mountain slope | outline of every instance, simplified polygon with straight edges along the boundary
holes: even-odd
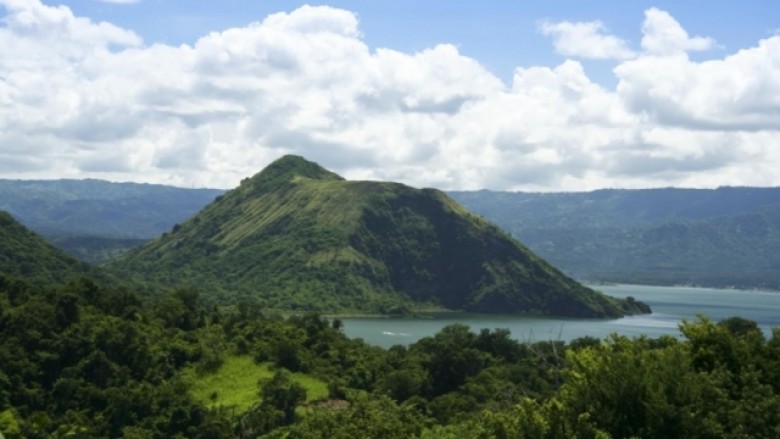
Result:
[[[40,285],[59,285],[65,281],[87,275],[94,275],[95,271],[87,264],[72,258],[20,224],[8,213],[0,211],[0,274],[9,275],[13,277],[24,278],[29,283]]]
[[[395,183],[349,181],[297,156],[285,156],[206,207],[203,211],[152,242],[133,250],[108,266],[115,270],[166,284],[196,286],[218,296],[249,294],[262,298],[268,307],[294,310],[387,312],[423,304],[469,311],[552,314],[578,316],[613,316],[640,311],[638,305],[609,298],[574,282],[489,223],[469,213],[439,190],[419,190]]]
[[[776,250],[780,245],[780,188],[721,188],[713,190],[691,189],[605,190],[583,193],[549,194],[490,192],[456,192],[451,195],[476,213],[482,214],[510,232],[540,255],[576,278],[597,281],[660,284],[691,284],[708,286],[780,289],[780,254]]]
[[[129,183],[117,183],[88,179],[84,180],[0,180],[0,209],[8,212],[32,230],[45,236],[82,236],[142,239],[150,239],[169,229],[174,224],[194,214],[224,191],[212,189],[186,189],[160,185]]]
[[[159,185],[128,183],[117,183],[92,179],[80,180],[0,180],[0,210],[8,211],[23,224],[78,259],[95,264],[103,263],[169,229],[173,225],[192,215],[225,191],[212,189],[188,189]]]
[[[577,277],[614,282],[628,282],[658,284],[686,284],[735,287],[780,289],[780,256],[776,251],[780,246],[780,206],[765,208],[740,215],[687,222],[670,222],[652,226],[621,229],[590,229],[527,230],[523,233],[532,247]]]

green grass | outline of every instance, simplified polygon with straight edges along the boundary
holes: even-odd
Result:
[[[183,376],[191,385],[190,391],[193,398],[208,407],[233,407],[238,412],[243,412],[260,401],[258,389],[258,380],[271,378],[274,372],[268,363],[256,364],[250,356],[228,356],[221,367],[217,371],[203,375],[199,375],[191,368],[186,370]],[[327,384],[309,375],[301,373],[292,373],[292,380],[305,388],[307,393],[307,402],[326,398],[328,394]]]

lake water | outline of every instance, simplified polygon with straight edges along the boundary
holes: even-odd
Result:
[[[780,327],[780,292],[771,292],[746,290],[628,285],[591,286],[613,297],[625,297],[630,296],[649,304],[653,310],[653,314],[605,320],[528,317],[457,313],[448,313],[432,315],[421,318],[342,318],[345,335],[353,338],[360,337],[370,344],[387,347],[397,344],[410,344],[424,337],[432,335],[447,325],[455,323],[468,324],[472,330],[503,328],[509,329],[515,339],[526,341],[570,340],[584,336],[603,338],[613,333],[629,336],[645,335],[655,337],[667,334],[679,336],[678,324],[684,319],[694,320],[699,313],[717,321],[729,317],[738,316],[757,322],[768,336],[772,327]]]

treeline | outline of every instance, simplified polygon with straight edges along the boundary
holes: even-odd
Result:
[[[780,330],[767,339],[755,323],[737,317],[717,323],[702,318],[682,325],[683,338],[636,339],[614,336],[604,341],[586,337],[569,342],[518,343],[505,329],[474,331],[463,325],[453,325],[412,345],[382,349],[343,336],[340,321],[312,314],[284,317],[268,313],[249,297],[226,307],[209,306],[194,290],[179,290],[151,304],[143,304],[131,291],[103,287],[85,278],[57,288],[42,288],[0,275],[0,430],[6,437],[247,438],[260,437],[283,438],[467,438],[780,437]],[[272,377],[258,382],[255,402],[243,411],[192,397],[193,381],[184,378],[193,370],[198,378],[218,374],[225,359],[246,355],[276,371]],[[328,396],[319,401],[307,401],[306,388],[291,378],[292,371],[327,383]]]

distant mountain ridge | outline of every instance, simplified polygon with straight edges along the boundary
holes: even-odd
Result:
[[[571,276],[593,281],[663,284],[685,284],[780,289],[780,255],[773,249],[780,248],[778,212],[780,204],[780,188],[723,187],[718,189],[609,189],[578,193],[532,193],[487,191],[449,192],[454,199],[508,231],[531,249]],[[225,191],[210,189],[184,189],[155,185],[142,185],[89,180],[82,182],[71,180],[40,181],[0,180],[0,208],[10,212],[28,227],[80,259],[95,263],[104,262],[170,229],[191,216]]]
[[[171,226],[195,213],[225,191],[214,189],[189,189],[160,185],[132,183],[116,183],[100,180],[4,180],[0,179],[0,209],[12,213],[18,220],[37,233],[47,236],[83,236],[134,239],[150,239],[168,230]]]
[[[73,256],[91,263],[102,263],[170,229],[172,225],[192,215],[225,191],[212,189],[188,189],[159,185],[131,183],[116,183],[99,180],[66,180],[0,180],[0,209],[11,213],[21,222]]]
[[[666,222],[684,222],[734,216],[773,206],[780,206],[780,188],[721,187],[716,189],[695,189],[673,188],[647,189],[605,189],[588,192],[541,193],[488,191],[450,191],[450,196],[474,210],[498,218],[512,218],[512,224],[524,228],[558,228],[598,227],[619,228],[657,225]]]
[[[189,285],[227,297],[242,293],[260,298],[271,308],[333,312],[345,311],[390,312],[423,306],[480,312],[525,313],[602,317],[647,311],[639,304],[606,297],[568,278],[488,222],[472,215],[443,193],[432,189],[417,190],[401,184],[347,180],[298,156],[285,156],[204,208],[201,212],[155,240],[130,251],[107,266],[114,271],[171,286]]]
[[[686,284],[707,286],[780,289],[780,255],[776,250],[780,245],[780,188],[745,188],[725,187],[711,190],[698,189],[603,190],[583,193],[517,193],[482,191],[476,192],[451,192],[452,196],[471,210],[490,219],[567,273],[577,278],[596,281],[659,284]]]

